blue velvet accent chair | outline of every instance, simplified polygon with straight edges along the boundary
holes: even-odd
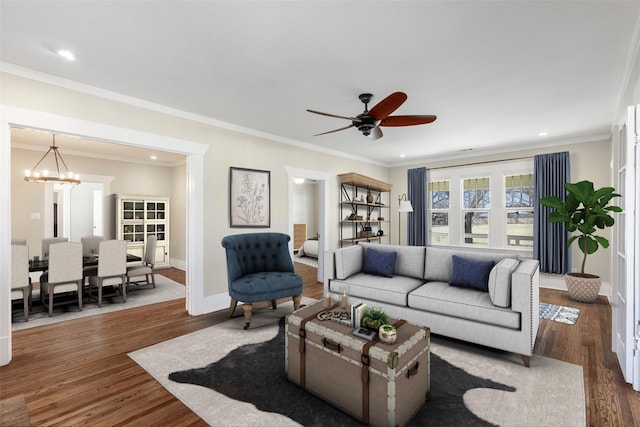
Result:
[[[267,232],[265,233],[251,233],[225,236],[221,243],[226,252],[228,284],[228,288],[231,299],[229,317],[233,317],[238,301],[243,302],[245,324],[244,329],[248,329],[251,321],[253,302],[270,301],[274,310],[277,306],[276,300],[280,298],[292,297],[295,309],[300,308],[303,278],[295,273],[289,249],[290,236],[281,233]]]

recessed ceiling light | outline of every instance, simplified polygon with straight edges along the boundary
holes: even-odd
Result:
[[[545,137],[549,134],[546,132],[541,132],[537,135],[540,137]]]
[[[407,156],[404,154],[400,154],[399,158],[400,157],[403,158]]]
[[[75,60],[75,54],[72,52],[68,50],[58,50],[57,53],[68,60],[73,61]]]
[[[157,156],[153,155],[152,156],[151,154],[150,159],[155,160],[157,160]]]

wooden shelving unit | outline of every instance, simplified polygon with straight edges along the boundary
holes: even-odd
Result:
[[[340,246],[355,244],[361,241],[388,242],[390,229],[389,225],[389,196],[392,185],[378,180],[355,173],[346,173],[339,175],[341,185],[339,207],[340,225]],[[381,229],[382,235],[378,234]]]

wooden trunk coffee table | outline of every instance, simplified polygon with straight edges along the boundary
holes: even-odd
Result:
[[[288,379],[366,424],[395,426],[406,424],[422,406],[429,397],[430,385],[430,329],[403,322],[397,329],[397,341],[389,346],[378,341],[370,342],[353,335],[354,328],[329,320],[320,320],[317,315],[325,310],[320,302],[298,310],[287,316],[285,331],[285,368]]]

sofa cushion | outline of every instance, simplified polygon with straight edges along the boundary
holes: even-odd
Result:
[[[361,242],[357,245],[363,247],[365,251],[365,259],[366,257],[366,248],[372,248],[377,251],[388,252],[396,252],[397,254],[394,275],[398,275],[410,277],[418,279],[422,279],[424,274],[425,256],[425,246],[408,246],[381,244],[378,244],[366,242]]]
[[[514,257],[513,253],[505,252],[491,252],[475,250],[453,249],[438,247],[426,247],[426,255],[424,277],[426,281],[435,281],[450,282],[453,264],[452,256],[455,255],[471,260],[482,261],[487,261],[492,260],[497,262],[505,258]]]
[[[465,287],[470,287],[481,291],[488,292],[488,288],[489,274],[495,265],[495,261],[479,261],[471,260],[454,255],[452,257],[453,265],[451,278],[449,282],[450,286]]]
[[[363,263],[363,248],[359,245],[355,245],[335,251],[335,257],[336,279],[345,279],[352,275],[362,271]]]
[[[392,278],[394,271],[397,256],[397,252],[386,252],[378,251],[372,248],[367,248],[365,260],[364,271],[366,273]]]
[[[448,286],[447,282],[436,282],[426,283],[410,293],[408,297],[408,304],[411,308],[469,320],[513,329],[520,329],[521,320],[519,313],[506,308],[495,306],[491,301],[488,292],[479,292],[473,289]]]
[[[352,276],[345,280],[332,280],[330,283],[330,291],[339,294],[345,293],[349,296],[351,304],[355,302],[360,298],[377,301],[400,306],[407,306],[407,297],[410,292],[421,286],[424,282],[423,280],[397,275],[391,278],[364,273],[360,273]]]
[[[509,307],[511,300],[511,275],[518,265],[520,261],[510,258],[505,258],[496,264],[490,272],[488,283],[489,296],[493,304],[502,307]]]

